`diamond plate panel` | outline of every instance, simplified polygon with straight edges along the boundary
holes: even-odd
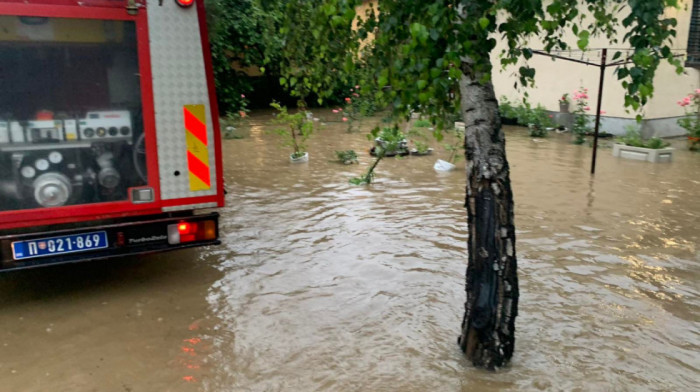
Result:
[[[216,181],[212,181],[211,190],[191,191],[188,172],[186,135],[183,109],[185,105],[201,104],[206,106],[206,120],[209,148],[210,175],[212,179],[216,178],[214,135],[198,18],[196,6],[184,8],[178,6],[175,1],[164,1],[160,6],[158,0],[147,0],[148,16],[153,83],[158,157],[161,197],[164,200],[213,195],[217,194]]]

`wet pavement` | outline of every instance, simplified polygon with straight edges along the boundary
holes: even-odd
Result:
[[[700,380],[700,266],[700,176],[700,154],[689,153],[680,143],[672,164],[656,164],[612,158],[610,149],[600,149],[596,178],[589,177],[590,147],[570,145],[566,134],[535,141],[518,127],[506,130],[516,208],[521,299],[516,338],[516,352],[511,365],[494,373],[476,369],[465,360],[456,343],[462,314],[466,260],[465,172],[435,173],[432,164],[446,155],[436,142],[434,156],[384,160],[378,167],[376,183],[369,187],[350,186],[347,179],[360,174],[371,162],[364,134],[346,134],[344,123],[330,122],[310,140],[310,163],[292,165],[275,137],[264,132],[266,116],[252,118],[249,138],[224,141],[228,206],[222,210],[222,246],[141,257],[0,274],[0,391],[563,391],[690,391]],[[335,162],[334,150],[356,149],[361,164],[346,166]]]

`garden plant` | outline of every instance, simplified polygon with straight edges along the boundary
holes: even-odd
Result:
[[[585,137],[591,130],[590,121],[586,113],[591,110],[588,103],[588,89],[582,87],[574,93],[573,98],[575,105],[572,132],[574,136],[573,144],[584,144],[586,140]]]
[[[312,134],[314,130],[314,126],[313,122],[307,119],[306,112],[300,111],[294,114],[290,114],[285,106],[282,106],[278,103],[274,102],[270,105],[278,111],[272,122],[275,124],[284,125],[285,127],[273,129],[273,132],[279,135],[282,139],[283,146],[289,147],[293,147],[293,152],[290,157],[294,160],[304,157],[307,153],[306,148],[306,142]]]
[[[373,129],[371,133],[367,135],[369,140],[376,140],[377,142],[374,148],[374,153],[375,159],[364,175],[350,179],[350,183],[356,185],[367,185],[372,183],[375,175],[374,171],[381,160],[385,158],[389,153],[394,154],[398,153],[404,148],[405,140],[405,135],[399,129],[397,125],[393,127],[386,127],[382,129],[377,128]]]
[[[689,94],[676,103],[685,109],[685,116],[677,121],[680,126],[688,131],[688,145],[690,150],[695,151],[700,150],[700,89],[696,89],[694,93]]]

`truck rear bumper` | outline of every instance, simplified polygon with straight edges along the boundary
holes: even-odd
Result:
[[[34,232],[0,236],[0,272],[19,269],[32,268],[48,265],[62,264],[162,252],[172,250],[219,244],[218,220],[219,214],[213,213],[176,217],[152,217],[148,219],[118,223],[95,225],[86,224],[74,228],[62,230]],[[50,238],[67,238],[66,236],[76,235],[94,232],[106,232],[107,246],[101,249],[81,250],[70,253],[52,254],[45,254],[19,259],[13,249],[13,243],[17,244],[23,241],[34,241],[39,244],[39,248],[45,247]],[[190,226],[197,224],[211,226],[212,220],[215,228],[215,235],[204,239],[178,243],[173,243],[172,234],[169,241],[168,226],[186,224]]]

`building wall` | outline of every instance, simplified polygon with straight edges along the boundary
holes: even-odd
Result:
[[[588,88],[591,113],[596,109],[600,68],[561,60],[554,61],[550,58],[542,56],[535,56],[527,63],[536,69],[536,86],[526,90],[529,94],[529,100],[534,104],[540,103],[551,111],[558,111],[558,99],[565,93],[571,94],[580,87]],[[654,96],[646,106],[643,113],[646,123],[642,129],[645,135],[670,136],[686,134],[684,130],[675,124],[676,119],[684,114],[683,109],[675,103],[689,93],[700,87],[700,71],[694,68],[686,68],[685,73],[681,75],[676,74],[675,69],[666,63],[662,63],[658,70],[654,83]],[[603,92],[602,110],[606,112],[603,130],[617,134],[624,133],[624,125],[633,124],[636,113],[626,111],[624,104],[624,90],[614,74],[614,67],[608,67],[605,73],[605,84]],[[518,80],[517,72],[519,65],[501,69],[498,57],[503,46],[502,41],[493,53],[492,60],[494,67],[493,80],[497,96],[505,95],[512,101],[520,101],[525,90],[516,90],[512,87]],[[681,0],[681,9],[668,9],[667,16],[675,17],[678,21],[677,36],[673,43],[672,47],[677,54],[686,54],[691,14],[692,0]],[[610,47],[605,39],[591,39],[589,46],[592,50],[585,53],[574,51],[560,54],[599,63],[601,51],[594,48]],[[565,40],[576,49],[576,38],[571,33]],[[609,63],[616,50],[610,49],[607,54]],[[537,48],[543,45],[534,43],[530,47]],[[626,31],[621,30],[618,36],[623,37]],[[622,50],[624,58],[627,51]],[[616,47],[624,47],[621,43]]]

